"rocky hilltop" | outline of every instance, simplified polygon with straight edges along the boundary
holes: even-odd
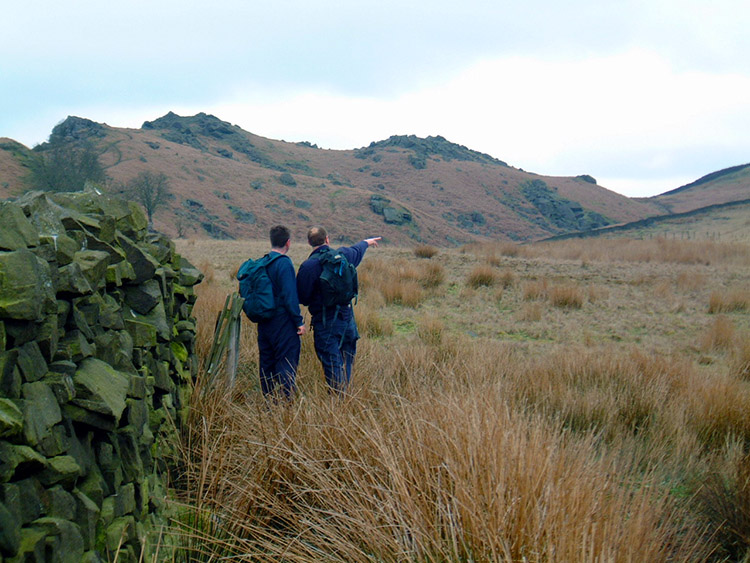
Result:
[[[421,138],[411,135],[397,135],[354,150],[326,150],[308,142],[289,142],[261,137],[206,113],[185,117],[170,113],[134,129],[118,128],[71,116],[53,129],[49,142],[31,150],[9,140],[0,143],[0,196],[11,197],[23,191],[22,172],[29,162],[57,146],[84,142],[95,147],[113,190],[146,170],[167,175],[174,196],[155,216],[155,228],[174,237],[266,238],[269,227],[280,222],[288,224],[299,237],[313,224],[326,225],[336,241],[350,241],[377,234],[392,243],[454,245],[473,240],[502,240],[527,241],[624,223],[750,197],[750,184],[740,171],[661,198],[630,199],[599,186],[595,178],[585,173],[572,177],[554,177],[530,173],[494,157],[451,142],[440,136]],[[722,189],[709,189],[720,180]]]

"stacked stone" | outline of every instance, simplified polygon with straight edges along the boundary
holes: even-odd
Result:
[[[195,298],[193,287],[203,276],[175,252],[173,243],[161,235],[148,233],[146,216],[137,205],[91,192],[69,194],[28,194],[15,201],[0,203],[0,561],[108,561],[136,561],[149,547],[148,534],[164,521],[165,474],[177,443],[176,431],[186,417],[192,378],[196,375],[195,326],[191,313]]]

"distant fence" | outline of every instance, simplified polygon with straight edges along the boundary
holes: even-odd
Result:
[[[570,239],[596,237],[636,230],[642,228],[649,228],[657,226],[661,223],[677,219],[693,217],[715,210],[723,209],[750,204],[750,198],[736,201],[712,205],[691,211],[650,217],[637,221],[589,230],[563,234],[545,238],[535,242],[556,241]],[[673,230],[668,230],[658,234],[651,234],[648,238],[663,238],[697,240],[704,232],[677,229]],[[721,233],[706,231],[704,239],[720,240]]]

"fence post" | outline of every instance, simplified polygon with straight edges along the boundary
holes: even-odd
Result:
[[[242,307],[244,300],[236,293],[227,296],[223,309],[218,316],[215,329],[214,337],[207,364],[207,372],[209,384],[213,383],[220,366],[224,366],[229,389],[233,388],[235,381],[238,364],[241,316]],[[226,362],[222,361],[226,352]]]
[[[227,354],[227,363],[228,381],[230,389],[234,387],[238,365],[241,327],[241,315],[238,314],[241,312],[242,299],[235,295],[235,299],[232,304],[229,329],[229,334]],[[237,300],[239,300],[239,308],[237,305]]]

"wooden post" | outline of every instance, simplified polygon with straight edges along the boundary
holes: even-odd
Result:
[[[226,369],[227,369],[228,383],[230,390],[234,387],[238,365],[241,327],[241,312],[242,300],[236,293],[233,298],[229,322],[229,333]]]
[[[229,388],[233,387],[235,381],[238,364],[239,354],[240,328],[242,307],[244,300],[236,293],[227,296],[223,310],[219,313],[216,324],[213,342],[208,358],[206,371],[209,382],[208,387],[213,384],[214,380],[222,365],[224,366]],[[226,361],[223,360],[226,353]]]

